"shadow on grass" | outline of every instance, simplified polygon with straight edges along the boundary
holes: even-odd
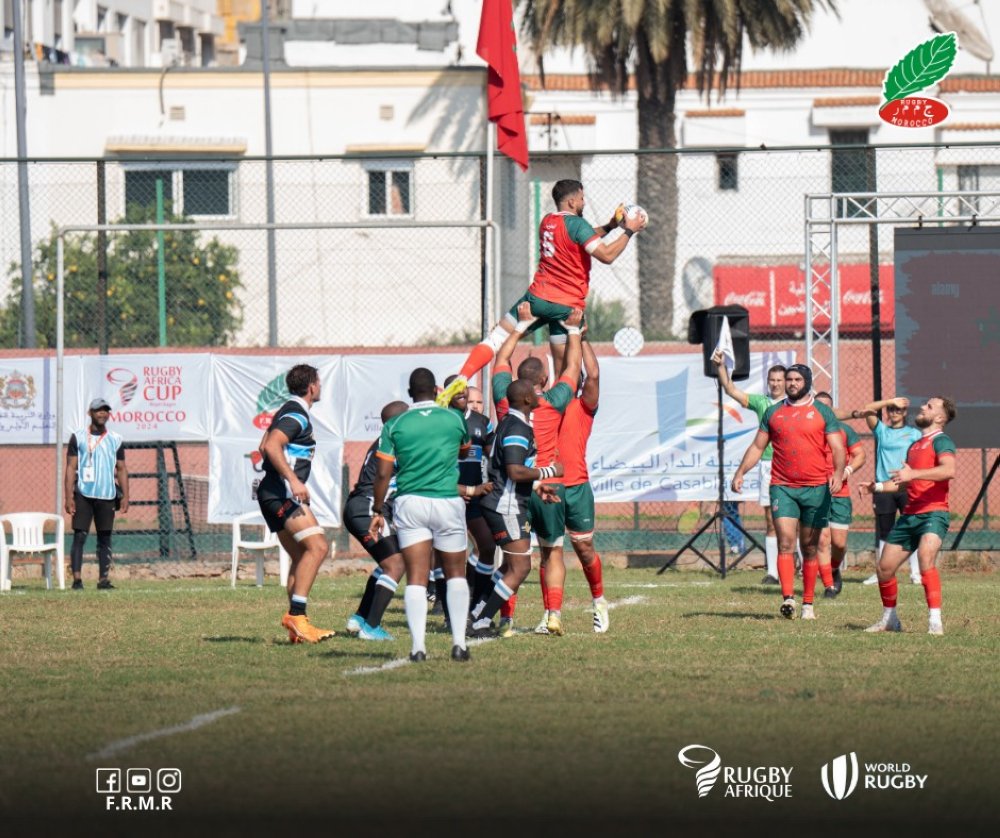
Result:
[[[259,637],[233,636],[203,636],[201,639],[206,642],[215,643],[243,643],[254,644],[265,643],[264,638]]]
[[[680,615],[684,618],[701,617],[720,617],[734,619],[746,619],[762,621],[771,621],[777,619],[775,615],[771,614],[763,614],[755,612],[720,612],[701,611],[697,612],[690,612]]]
[[[776,585],[751,585],[749,586],[743,586],[735,587],[731,590],[735,593],[744,594],[764,594],[775,597],[780,596],[780,588]]]
[[[328,644],[324,644],[324,646],[317,656],[330,659],[349,659],[358,658],[373,662],[382,661],[390,661],[398,656],[389,650],[383,651],[372,651],[368,645],[360,649],[356,647],[350,650],[334,647],[331,648]]]

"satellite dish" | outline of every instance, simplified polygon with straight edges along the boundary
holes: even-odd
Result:
[[[703,257],[697,256],[688,260],[682,270],[682,294],[688,311],[694,311],[712,306],[714,302],[714,292],[713,269],[711,262]]]
[[[957,34],[959,47],[976,57],[988,62],[992,61],[994,54],[993,46],[988,36],[959,9],[954,6],[952,0],[923,0],[929,12],[931,26],[936,32],[943,33],[953,31]]]

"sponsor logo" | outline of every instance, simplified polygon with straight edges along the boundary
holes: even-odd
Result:
[[[763,799],[768,802],[792,797],[791,773],[794,769],[778,766],[723,766],[720,755],[713,749],[704,745],[694,744],[684,747],[678,754],[678,761],[686,767],[695,769],[695,782],[699,798],[709,796],[721,777],[722,797]]]
[[[285,380],[285,373],[281,373],[273,379],[258,393],[256,407],[257,412],[252,421],[255,427],[261,430],[268,430],[276,412],[284,403],[290,399],[291,395],[287,388]]]
[[[33,377],[14,370],[8,376],[0,376],[0,407],[7,409],[27,409],[33,407],[36,391]]]
[[[856,752],[839,756],[822,766],[820,773],[823,788],[830,797],[838,801],[846,799],[857,790],[911,790],[924,789],[929,775],[916,773],[910,763],[866,762],[860,765]]]
[[[856,788],[859,774],[857,756],[854,751],[849,754],[841,755],[821,767],[821,776],[823,787],[829,796],[837,800],[842,800],[850,796]]]
[[[173,797],[181,791],[182,783],[181,770],[176,768],[162,768],[155,770],[148,768],[129,768],[124,771],[120,768],[96,768],[96,792],[104,797],[105,811],[144,812],[173,811]]]
[[[913,95],[936,84],[948,75],[955,60],[958,43],[956,32],[950,32],[937,35],[915,47],[886,72],[883,83],[883,96],[885,101],[879,106],[879,116],[886,123],[894,126],[908,128],[925,128],[940,124],[946,120],[950,114],[949,106],[942,100],[926,95]]]

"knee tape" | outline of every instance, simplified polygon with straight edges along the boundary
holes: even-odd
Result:
[[[582,533],[569,533],[572,542],[580,542],[592,540],[593,536],[593,531]]]
[[[293,534],[293,539],[297,542],[301,542],[313,535],[323,535],[324,531],[322,527],[317,525],[318,526],[308,527]]]
[[[513,551],[502,548],[500,549],[504,554],[514,556],[520,555],[523,556],[531,556],[533,552],[529,549],[528,551]]]

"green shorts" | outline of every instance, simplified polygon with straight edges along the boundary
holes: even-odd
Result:
[[[831,501],[829,487],[825,484],[819,486],[797,487],[771,484],[770,489],[771,508],[773,518],[793,518],[814,529],[823,529],[829,525]]]
[[[539,498],[537,494],[532,493],[528,506],[528,512],[529,520],[538,540],[539,546],[561,546],[565,532],[566,516],[565,487],[560,484],[555,484],[556,492],[561,502],[557,503],[546,503]]]
[[[566,487],[564,500],[565,512],[565,527],[571,537],[587,536],[592,535],[595,524],[595,502],[592,487],[589,481],[575,486]]]
[[[517,308],[521,303],[526,301],[531,303],[532,314],[538,318],[528,329],[528,334],[546,325],[549,327],[550,336],[566,336],[567,332],[563,322],[573,310],[571,306],[549,302],[527,292],[517,300],[508,312],[508,319],[512,319],[516,323],[518,319]]]
[[[949,528],[949,513],[942,511],[933,511],[925,513],[902,515],[898,518],[886,539],[887,543],[902,546],[907,553],[916,550],[923,535],[928,534],[938,535],[943,541]]]
[[[848,496],[846,497],[832,497],[830,511],[829,519],[831,527],[844,529],[848,528],[852,521],[852,499]]]

